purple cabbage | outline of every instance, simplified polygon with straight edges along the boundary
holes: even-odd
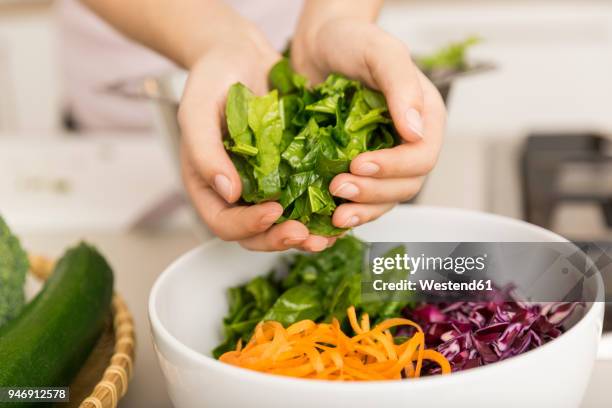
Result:
[[[404,316],[420,324],[425,333],[425,340],[428,347],[433,347],[449,360],[453,372],[497,362],[536,348],[552,340],[563,333],[563,324],[580,303],[557,302],[553,303],[529,303],[514,301],[493,300],[488,302],[465,302],[441,303],[437,305],[425,304],[412,308],[407,307],[401,311]],[[440,371],[436,364],[423,366],[424,375],[436,374]],[[409,336],[413,334],[412,328],[403,327],[397,331],[396,336]]]

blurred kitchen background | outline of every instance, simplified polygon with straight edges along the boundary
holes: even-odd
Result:
[[[576,240],[612,240],[612,160],[609,146],[612,128],[612,0],[445,0],[388,0],[379,23],[385,28],[407,42],[415,54],[431,51],[452,41],[476,34],[485,41],[469,51],[470,60],[494,63],[496,70],[459,79],[453,86],[449,99],[449,124],[446,142],[438,165],[418,198],[419,204],[459,207],[528,219]],[[142,128],[102,128],[91,131],[74,130],[67,112],[66,89],[72,78],[64,74],[61,36],[53,0],[0,0],[0,211],[32,251],[55,255],[79,237],[85,237],[102,247],[115,266],[119,287],[136,317],[140,340],[136,376],[125,406],[144,406],[166,406],[165,392],[149,345],[146,321],[146,296],[153,280],[170,261],[201,241],[193,232],[194,221],[186,205],[181,205],[180,186],[173,160],[162,109],[147,101],[128,102],[150,106]],[[116,82],[134,78],[113,78]],[[116,103],[126,103],[118,95]]]
[[[454,84],[449,102],[450,114],[447,141],[439,163],[418,200],[422,204],[442,205],[488,211],[515,217],[527,217],[573,238],[591,239],[611,236],[602,205],[612,192],[609,160],[597,160],[597,167],[581,161],[570,169],[553,165],[557,179],[528,177],[540,171],[526,165],[521,172],[521,158],[527,136],[534,133],[558,135],[547,147],[535,142],[536,156],[560,148],[576,152],[606,150],[592,135],[612,134],[612,2],[579,0],[567,1],[403,1],[388,1],[380,21],[384,28],[408,42],[414,53],[424,53],[452,41],[476,34],[485,40],[470,51],[470,59],[495,63],[496,71],[461,79]],[[19,228],[129,228],[148,210],[157,208],[174,189],[177,181],[169,165],[164,145],[151,129],[108,128],[85,135],[77,131],[68,134],[65,93],[70,80],[62,66],[62,44],[52,0],[0,0],[0,115],[1,171],[0,208]],[[559,182],[576,194],[566,200],[549,184]],[[549,193],[537,198],[527,184],[538,186]],[[584,134],[584,140],[559,136],[565,133]],[[529,214],[547,212],[547,218]],[[588,185],[577,187],[583,179]],[[153,127],[155,114],[149,118]]]

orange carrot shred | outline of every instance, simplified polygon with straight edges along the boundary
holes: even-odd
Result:
[[[333,319],[331,323],[316,323],[310,320],[299,321],[285,329],[280,323],[271,321],[259,322],[250,341],[245,345],[239,340],[235,349],[222,355],[220,361],[237,366],[267,373],[302,378],[311,378],[336,381],[359,381],[388,380],[419,377],[425,359],[438,364],[443,375],[451,372],[450,364],[443,355],[433,349],[425,349],[425,335],[416,323],[404,318],[393,318],[384,321],[371,329],[369,316],[364,313],[358,321],[355,309],[352,305],[347,311],[348,320],[356,336],[349,337],[342,330],[337,319]],[[401,344],[395,344],[390,328],[407,325],[416,328],[416,334]]]

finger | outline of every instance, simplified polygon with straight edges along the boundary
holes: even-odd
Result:
[[[320,51],[322,55],[320,65],[328,72],[340,72],[352,78],[359,79],[371,87],[381,90],[385,94],[393,121],[401,136],[407,141],[416,141],[422,138],[424,131],[424,125],[422,116],[423,106],[423,93],[418,74],[419,70],[412,61],[409,50],[405,44],[375,25],[356,25],[350,20],[339,22],[332,27],[324,27],[317,35],[317,39],[322,45]],[[365,41],[346,41],[346,39],[356,37]]]
[[[332,195],[359,203],[382,203],[406,201],[413,197],[419,190],[423,182],[423,177],[386,179],[380,179],[356,176],[347,173],[343,173],[335,177],[330,184],[329,190]]]
[[[275,202],[269,202],[257,205],[231,207],[199,177],[193,166],[186,162],[183,166],[183,177],[185,181],[185,186],[195,208],[201,218],[215,235],[224,240],[240,240],[260,233],[269,229],[282,214],[283,210],[281,205]]]
[[[433,169],[437,161],[439,149],[439,143],[420,142],[400,145],[390,149],[384,149],[376,151],[366,152],[359,155],[351,162],[350,169],[352,174],[360,176],[366,176],[378,178],[405,178],[426,175]]]
[[[424,92],[424,99],[425,106],[423,117],[425,124],[425,138],[419,142],[408,143],[389,149],[362,153],[353,160],[350,167],[352,173],[356,175],[385,178],[390,177],[413,177],[428,174],[436,164],[441,147],[446,127],[446,110],[440,94],[435,87],[423,74],[418,72]]]
[[[409,142],[417,141],[423,138],[425,133],[425,126],[423,118],[424,98],[422,89],[418,74],[418,70],[411,57],[409,50],[405,44],[379,28],[370,38],[364,52],[364,60],[373,79],[377,86],[385,95],[394,124],[401,137]]]
[[[332,220],[333,225],[339,228],[350,228],[358,226],[374,220],[391,210],[395,205],[394,203],[376,204],[362,204],[346,203],[348,204],[343,204],[336,209],[333,215]]]
[[[239,241],[240,245],[247,249],[257,251],[281,251],[300,246],[309,238],[308,230],[301,222],[290,220],[274,226],[267,231],[252,237]]]
[[[335,242],[335,238],[326,237],[315,235],[310,235],[308,238],[301,246],[304,250],[312,252],[319,252],[324,250],[331,246]]]
[[[201,74],[198,78],[190,76],[179,108],[178,117],[184,145],[195,167],[207,183],[228,203],[233,203],[241,196],[241,184],[239,176],[222,143],[222,133],[223,103],[226,93],[226,87],[222,88],[217,85],[211,76],[203,79]]]

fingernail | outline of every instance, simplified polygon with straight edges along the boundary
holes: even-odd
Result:
[[[228,202],[230,201],[232,193],[232,188],[230,180],[225,176],[221,174],[217,174],[214,179],[214,184],[216,192],[219,194]]]
[[[366,162],[361,165],[357,168],[357,172],[360,175],[366,176],[370,176],[375,174],[379,172],[380,168],[381,167],[376,164],[371,162]]]
[[[332,194],[335,196],[348,199],[354,197],[359,194],[359,190],[357,186],[351,183],[342,183]]]
[[[406,113],[406,117],[408,125],[412,132],[421,138],[423,138],[423,132],[424,128],[423,121],[421,115],[417,110],[413,108],[409,108]]]
[[[269,225],[275,222],[280,216],[280,214],[274,213],[270,213],[261,217],[260,222],[263,225]]]
[[[289,238],[284,240],[283,243],[286,246],[291,246],[299,244],[303,242],[308,237],[296,237],[294,238]]]
[[[356,226],[359,222],[359,218],[356,216],[352,216],[346,220],[342,227],[344,228],[348,228]]]

